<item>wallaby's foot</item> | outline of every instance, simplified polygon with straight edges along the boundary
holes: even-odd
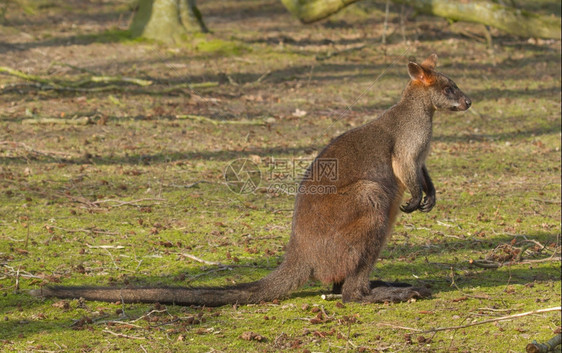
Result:
[[[414,298],[419,299],[426,298],[431,296],[431,291],[425,287],[414,287],[408,283],[398,282],[387,282],[379,280],[372,280],[369,282],[370,292],[367,294],[360,295],[360,291],[352,291],[352,293],[347,293],[343,298],[344,301],[354,301],[375,303],[394,302],[403,302]],[[335,294],[342,294],[343,282],[333,284],[332,293]]]
[[[379,280],[371,280],[370,283],[370,288],[373,289],[379,287],[396,287],[401,288],[408,287],[412,287],[412,285],[408,283],[400,282],[387,282]],[[332,292],[332,294],[342,294],[342,290],[343,282],[338,282],[340,283],[333,283]]]
[[[372,288],[370,295],[364,297],[363,302],[373,303],[396,302],[394,303],[407,301],[414,298],[419,299],[426,298],[431,296],[431,292],[427,288],[423,287],[390,287],[383,286],[379,287]]]

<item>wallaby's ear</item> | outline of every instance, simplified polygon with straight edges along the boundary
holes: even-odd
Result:
[[[434,82],[434,78],[433,78],[431,73],[426,70],[420,65],[414,62],[410,62],[408,65],[408,71],[410,76],[412,80],[421,82],[422,83],[427,86],[428,85],[432,84]]]
[[[434,70],[437,65],[437,60],[438,58],[436,54],[434,53],[433,53],[422,62],[421,65],[422,66],[427,69],[432,70]]]

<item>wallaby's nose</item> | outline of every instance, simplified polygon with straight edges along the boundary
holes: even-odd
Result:
[[[471,100],[467,97],[465,97],[465,101],[467,108],[468,109],[471,105],[472,104]]]

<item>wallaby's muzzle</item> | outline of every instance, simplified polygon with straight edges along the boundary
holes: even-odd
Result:
[[[465,96],[464,101],[466,108],[463,110],[465,110],[469,109],[472,103],[470,99],[471,98],[466,97]]]
[[[465,96],[464,96],[460,98],[458,102],[458,105],[455,105],[452,110],[455,111],[465,111],[469,109],[472,103],[471,99],[469,97]]]

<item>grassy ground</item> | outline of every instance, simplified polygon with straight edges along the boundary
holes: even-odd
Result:
[[[324,22],[304,27],[288,16],[278,1],[200,1],[200,8],[214,33],[174,48],[130,39],[126,30],[130,15],[127,1],[46,1],[11,3],[1,26],[0,65],[51,79],[79,80],[93,73],[141,78],[154,81],[147,89],[125,84],[105,93],[41,90],[13,76],[0,75],[0,349],[4,351],[183,351],[198,352],[291,351],[440,352],[522,352],[531,340],[546,341],[560,331],[559,311],[436,333],[419,333],[435,327],[461,325],[491,318],[561,305],[560,262],[547,260],[560,255],[560,175],[561,115],[560,41],[523,40],[495,33],[493,49],[487,48],[478,26],[453,24],[437,18],[419,17],[406,21],[404,41],[399,24],[400,7],[391,7],[388,43],[380,44],[384,3],[359,4]],[[280,173],[278,161],[303,166],[333,137],[374,117],[397,101],[407,81],[407,56],[424,57],[434,51],[440,56],[440,67],[473,99],[473,110],[463,113],[437,113],[428,166],[437,188],[438,204],[430,214],[402,215],[372,277],[431,285],[433,298],[409,303],[379,305],[341,304],[339,299],[321,299],[330,288],[312,282],[285,301],[256,305],[208,308],[33,299],[26,291],[47,284],[121,285],[126,284],[221,285],[260,279],[279,263],[290,232],[294,195],[266,190]],[[252,194],[233,194],[224,178],[225,167],[237,158],[249,158],[262,169],[261,186]],[[560,15],[560,2],[546,1],[529,4],[531,10]],[[470,264],[483,259],[506,265],[491,270]],[[209,83],[206,88],[168,90],[182,83]],[[293,168],[281,170],[291,186]],[[186,254],[229,267],[197,262]]]

